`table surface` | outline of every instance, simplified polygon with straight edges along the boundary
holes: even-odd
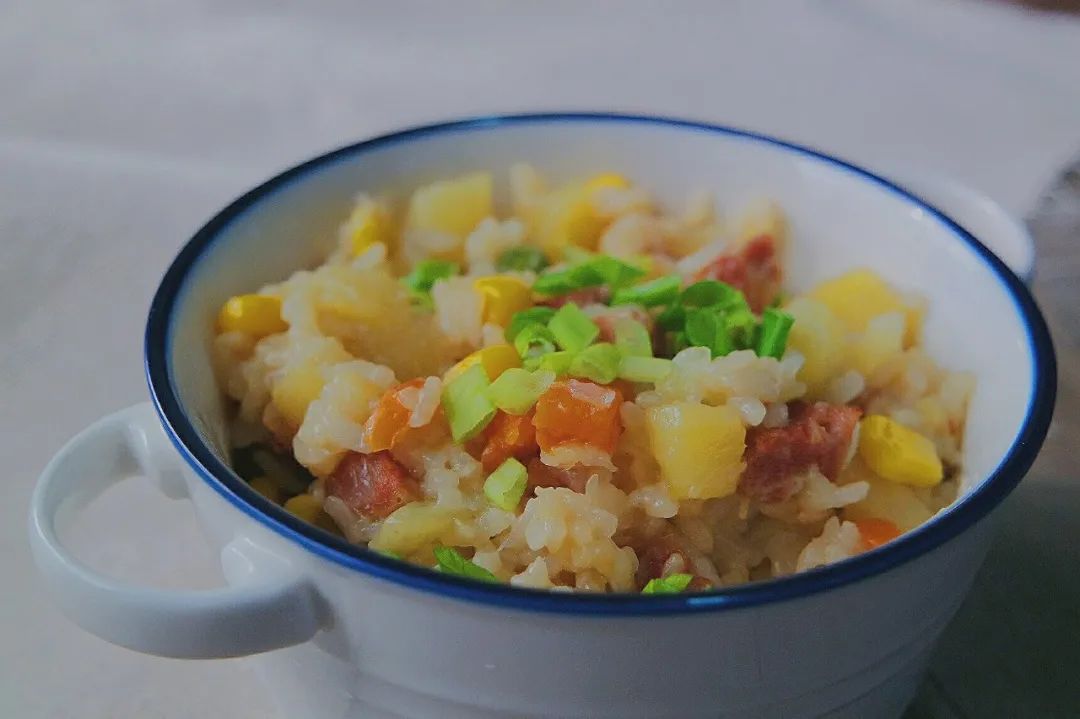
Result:
[[[1045,448],[1030,476],[1003,507],[1002,531],[967,603],[947,631],[911,717],[1067,717],[1080,711],[1076,674],[1080,666],[1079,490],[1071,451],[1080,426],[1080,177],[1063,178],[1055,195],[1039,200],[1080,148],[1080,22],[1065,16],[1019,10],[1002,3],[953,0],[683,3],[659,16],[647,3],[405,3],[365,7],[345,1],[290,5],[249,2],[13,2],[0,4],[0,328],[0,449],[8,491],[0,508],[0,717],[271,717],[275,714],[243,660],[188,662],[142,656],[98,641],[62,619],[35,577],[25,541],[25,513],[36,474],[65,439],[102,414],[144,399],[140,339],[147,303],[165,265],[194,228],[237,193],[280,168],[335,145],[401,126],[456,115],[529,109],[608,108],[688,116],[752,127],[843,154],[878,169],[913,166],[958,177],[1030,219],[1038,239],[1037,295],[1050,319],[1061,369],[1058,411]],[[94,503],[70,534],[81,558],[112,574],[163,587],[206,587],[221,581],[215,561],[184,504],[163,501],[141,482],[125,482]]]

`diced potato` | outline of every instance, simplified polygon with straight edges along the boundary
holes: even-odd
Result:
[[[586,181],[568,184],[548,194],[535,210],[532,219],[532,231],[536,241],[549,256],[556,259],[560,258],[565,247],[571,245],[594,251],[601,235],[610,220],[596,212],[591,201],[593,194],[601,189],[627,187],[629,183],[619,175],[605,172]]]
[[[824,397],[830,382],[841,370],[845,362],[847,350],[847,333],[843,324],[822,302],[800,296],[785,308],[795,319],[788,337],[788,348],[796,350],[804,356],[804,363],[798,374],[798,379],[807,385],[807,392],[810,397]]]
[[[809,296],[823,303],[852,332],[863,332],[871,319],[886,313],[901,312],[905,314],[905,346],[911,346],[917,343],[921,330],[923,309],[906,303],[903,297],[876,273],[868,269],[858,269],[822,283],[810,292]]]
[[[493,381],[506,370],[521,366],[521,358],[515,348],[508,344],[500,344],[486,347],[471,353],[448,370],[443,378],[445,382],[449,382],[477,363],[482,364],[489,379]]]
[[[218,329],[222,332],[232,331],[245,333],[259,338],[287,330],[289,326],[281,316],[282,301],[279,297],[256,294],[246,294],[232,297],[223,304],[218,316]]]
[[[873,318],[869,321],[863,334],[854,341],[852,348],[852,360],[854,368],[866,378],[870,378],[876,370],[903,351],[905,327],[905,316],[899,312],[891,312]]]
[[[436,182],[416,190],[412,195],[406,221],[406,228],[443,233],[458,239],[462,244],[470,232],[484,219],[493,214],[493,178],[489,172],[475,172],[455,178]]]
[[[918,487],[928,487],[938,485],[943,479],[943,467],[934,444],[930,439],[907,427],[883,415],[872,415],[863,419],[860,424],[859,455],[874,472],[883,478],[892,482]]]
[[[382,552],[393,552],[402,556],[407,555],[435,542],[448,533],[452,531],[454,514],[445,508],[421,502],[413,502],[403,506],[396,510],[386,518],[369,544],[370,549]]]
[[[724,497],[735,493],[743,467],[742,458],[745,447],[745,430],[737,410],[727,406],[714,407],[687,402],[651,407],[647,412],[647,425],[651,446],[671,495],[677,499],[700,499]]]
[[[902,531],[908,531],[924,523],[933,516],[932,512],[921,502],[912,488],[879,478],[866,478],[870,486],[867,496],[862,500],[844,508],[845,519],[856,521],[876,518],[890,520]]]
[[[481,294],[483,307],[482,312],[483,322],[506,326],[515,313],[531,305],[531,291],[529,285],[517,277],[501,275],[478,278],[474,280],[474,288]]]

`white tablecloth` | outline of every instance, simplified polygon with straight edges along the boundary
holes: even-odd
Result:
[[[0,448],[6,485],[0,518],[0,717],[98,718],[224,716],[236,719],[274,715],[243,661],[185,662],[146,657],[97,641],[61,618],[35,578],[25,542],[25,512],[36,474],[64,440],[95,417],[145,398],[140,344],[146,305],[165,265],[195,227],[233,196],[276,170],[331,147],[400,126],[465,114],[544,109],[617,109],[687,116],[749,127],[832,150],[877,168],[917,166],[954,175],[1023,213],[1054,173],[1080,146],[1080,22],[1060,16],[1024,13],[1000,3],[953,0],[681,3],[661,12],[651,3],[387,3],[137,2],[9,2],[0,4],[0,372]],[[82,557],[108,572],[161,586],[210,586],[219,580],[214,561],[184,504],[170,504],[131,481],[104,496],[71,533]]]

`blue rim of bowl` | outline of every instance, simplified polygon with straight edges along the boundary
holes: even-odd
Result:
[[[1056,393],[1056,361],[1050,335],[1036,303],[1022,281],[987,248],[942,212],[899,186],[864,169],[814,149],[746,130],[675,118],[609,113],[572,112],[484,116],[409,128],[336,149],[284,171],[236,199],[195,233],[166,271],[149,309],[145,339],[145,369],[152,398],[169,438],[188,464],[219,494],[249,516],[321,558],[381,580],[436,595],[507,609],[560,614],[643,616],[673,615],[735,609],[794,599],[835,588],[894,569],[952,539],[989,513],[1020,481],[1036,457],[1050,424]],[[859,177],[925,211],[973,249],[1012,298],[1025,325],[1034,371],[1031,397],[1023,423],[1004,459],[980,487],[926,524],[880,548],[828,566],[780,578],[701,593],[678,595],[559,593],[478,582],[445,575],[426,568],[390,559],[305,523],[261,496],[214,455],[181,406],[170,367],[171,319],[190,270],[234,219],[284,186],[321,167],[383,147],[439,134],[479,131],[493,126],[559,124],[633,123],[737,137],[789,151]]]

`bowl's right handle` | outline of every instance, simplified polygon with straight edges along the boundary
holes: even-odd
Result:
[[[239,536],[224,547],[220,556],[229,585],[209,590],[163,590],[130,585],[99,574],[75,558],[62,543],[57,532],[57,515],[67,518],[109,486],[137,472],[169,480],[168,472],[146,463],[165,462],[162,446],[168,444],[152,407],[143,403],[103,418],[70,440],[46,467],[33,494],[30,522],[30,543],[37,566],[64,612],[79,626],[108,641],[145,653],[182,658],[214,658],[246,655],[298,644],[312,637],[321,625],[318,597],[312,586],[284,561]],[[183,494],[176,475],[163,489],[173,498]]]

